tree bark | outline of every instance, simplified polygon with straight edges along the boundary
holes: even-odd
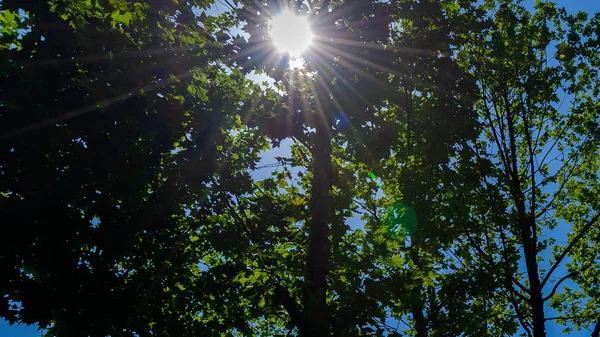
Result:
[[[330,174],[331,170],[331,146],[329,126],[325,120],[318,117],[319,121],[316,127],[315,143],[312,151],[313,159],[312,171],[313,175],[311,203],[311,217],[308,240],[307,265],[304,294],[304,314],[308,335],[302,337],[323,337],[329,335],[329,315],[326,302],[327,284],[327,278],[330,250],[328,239],[329,226],[328,222],[329,214],[329,192],[331,188]]]

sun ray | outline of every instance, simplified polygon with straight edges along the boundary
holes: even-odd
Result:
[[[345,85],[363,102],[368,105],[368,100],[349,82],[336,70],[334,69],[332,65],[322,62],[317,62],[318,67],[317,71],[324,73],[334,74],[338,80]],[[327,91],[330,96],[334,98],[334,104],[336,105],[336,109],[343,111],[342,107],[339,104],[335,99],[338,95],[332,92],[328,85],[321,76],[319,77],[320,85]],[[355,139],[364,144],[364,141],[358,132],[353,128],[349,128],[350,131]],[[349,64],[349,68],[353,68],[350,70],[359,71],[358,67]],[[333,54],[327,51],[325,53],[328,58],[333,58]],[[369,152],[367,152],[367,156],[371,159],[373,159]],[[379,81],[378,85],[384,85],[383,81]],[[385,84],[385,85],[389,86],[389,83]]]
[[[316,43],[321,43],[342,45],[358,47],[371,49],[375,49],[382,50],[387,49],[383,45],[374,43],[359,42],[359,41],[348,39],[330,36],[331,35],[318,35],[314,34],[313,41]]]
[[[319,44],[320,49],[324,52],[327,51],[331,53],[332,56],[336,54],[348,60],[350,60],[362,65],[366,66],[371,67],[376,70],[387,73],[392,74],[398,75],[398,72],[392,68],[385,66],[369,61],[357,56],[351,54],[340,49],[334,48],[325,44]]]
[[[397,76],[401,76],[405,79],[419,86],[427,88],[434,88],[435,91],[446,94],[451,93],[444,88],[437,86],[432,82],[422,78],[406,77],[401,71],[369,61],[363,59],[341,50],[327,45],[321,42],[318,46],[313,49],[313,50],[330,56],[339,55],[346,59],[363,65],[372,67],[379,71]],[[342,59],[339,63],[353,70],[357,71],[360,69],[348,61]],[[393,67],[407,67],[400,62],[396,62]],[[382,84],[384,87],[390,84]]]
[[[403,75],[400,71],[368,61],[362,59],[362,58],[354,56],[348,53],[325,45],[315,49],[322,53],[331,57],[337,54],[345,58],[356,62],[356,63],[372,67],[376,70],[397,76],[401,76],[417,85],[436,88],[437,92],[448,93],[446,89],[435,86],[432,81],[429,81],[412,77],[408,78]],[[339,63],[355,71],[360,71],[359,68],[346,60],[341,59]],[[377,80],[373,75],[368,76],[376,83],[377,83],[383,88],[388,87],[390,83],[385,83]]]
[[[318,64],[318,68],[317,70],[328,75],[334,75],[340,82],[346,86],[363,102],[368,103],[367,99],[347,80],[342,76],[330,65],[324,63],[322,64]],[[323,77],[319,77],[318,80],[323,82],[322,84],[326,90],[331,90],[328,85],[324,81]],[[330,94],[336,97],[336,95],[332,91]]]
[[[414,54],[414,55],[437,56],[438,54],[434,51],[427,50],[423,49],[412,48],[389,45],[384,46],[384,45],[378,43],[364,42],[360,42],[355,40],[332,36],[320,34],[315,34],[313,37],[313,41],[316,43],[325,43],[331,45],[342,45],[355,47],[359,47],[369,49],[373,49],[382,50]]]
[[[346,113],[337,100],[335,99],[336,95],[335,95],[324,81],[324,80],[320,79],[320,83],[319,83],[328,93],[332,98],[333,96],[333,102],[337,109],[342,112]],[[354,134],[355,138],[359,140],[359,142],[363,142],[362,138],[360,136],[354,129],[355,128],[349,128],[350,132]],[[367,101],[361,94],[361,100],[362,100],[366,103],[368,102]],[[357,91],[352,87],[351,89],[354,91]]]
[[[377,78],[371,74],[367,74],[367,78],[380,87],[380,88],[385,89],[389,88],[389,83]],[[341,59],[339,61],[340,65],[344,66],[355,72],[359,73],[362,71],[358,67],[351,63]],[[322,55],[326,58],[331,59],[335,57],[335,54],[331,51],[319,48],[317,53]],[[342,76],[332,67],[327,65],[325,63],[321,64],[321,65],[326,67],[335,73],[336,77],[341,80],[347,83],[343,76]],[[355,92],[359,95],[361,93]]]
[[[256,64],[258,68],[262,68],[268,75],[272,75],[275,69],[277,69],[277,64],[281,59],[281,55],[272,50],[267,42],[260,42],[253,45],[232,57],[231,60],[239,63],[243,66],[249,56],[256,59],[261,58],[264,60],[261,62]]]
[[[352,134],[354,138],[358,140],[359,143],[366,144],[361,136],[354,128],[350,127],[348,129]],[[329,91],[328,94],[332,96],[334,99],[334,103],[336,106],[336,108],[345,113],[339,104],[335,98],[337,96]],[[329,90],[327,85],[328,84],[323,82],[319,84],[322,84],[320,85],[326,89],[324,90]],[[373,158],[370,153],[371,152],[367,151],[366,154],[370,160],[373,160]],[[366,104],[367,102],[366,100],[363,96],[361,99],[365,101]],[[329,130],[328,128],[329,132],[331,132],[330,128]]]

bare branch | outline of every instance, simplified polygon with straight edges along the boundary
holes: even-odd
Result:
[[[539,168],[540,167],[542,167],[544,165],[545,161],[548,156],[552,151],[554,148],[562,138],[562,136],[567,129],[570,123],[568,122],[567,122],[562,129],[551,146],[542,158],[540,162]]]
[[[574,165],[570,171],[566,173],[563,181],[558,189],[554,194],[552,198],[544,207],[541,211],[537,213],[535,217],[537,218],[539,217],[549,210],[552,205],[557,198],[568,181],[574,173],[578,170],[578,166]],[[557,170],[556,174],[552,178],[552,179],[557,176],[560,172],[564,170],[567,165],[574,159],[576,159],[575,162],[578,160],[581,154],[581,151],[576,151],[577,155],[568,159],[561,168]],[[544,184],[547,180],[540,182],[540,184]]]

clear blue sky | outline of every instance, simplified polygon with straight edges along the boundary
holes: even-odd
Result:
[[[4,320],[0,319],[0,336],[5,337],[36,337],[40,336],[40,333],[35,326],[29,326],[19,325],[11,326]],[[555,2],[560,6],[564,7],[570,12],[576,12],[580,10],[586,11],[589,13],[593,13],[600,12],[600,0],[556,0]],[[547,324],[548,333],[548,337],[563,336],[560,331],[560,327],[551,324]],[[271,163],[275,161],[273,157],[276,155],[282,155],[281,152],[277,154],[271,153],[267,155],[263,163]],[[589,332],[584,331],[577,333],[573,333],[568,336],[576,336],[578,337],[589,336]],[[535,0],[526,0],[525,3],[532,6]],[[269,173],[264,172],[262,175],[263,177]],[[281,149],[285,152],[288,152],[288,149]],[[561,235],[566,233],[565,230]]]

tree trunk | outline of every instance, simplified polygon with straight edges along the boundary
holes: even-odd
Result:
[[[428,337],[427,320],[423,313],[423,309],[421,305],[417,304],[417,305],[413,306],[411,312],[415,321],[415,323],[416,337]]]
[[[533,234],[536,229],[535,219],[527,214],[524,194],[521,188],[521,183],[518,171],[516,138],[515,136],[512,111],[507,103],[505,108],[507,115],[507,124],[509,133],[510,149],[512,170],[509,175],[511,179],[511,190],[518,214],[518,224],[521,243],[523,247],[526,266],[530,288],[530,297],[529,302],[532,312],[533,333],[534,337],[546,337],[545,323],[544,304],[537,260],[537,243]],[[505,102],[508,102],[508,98],[505,93]]]
[[[600,337],[600,317],[596,322],[594,329],[591,335],[591,337]]]
[[[425,337],[429,336],[428,325],[428,317],[425,317],[423,312],[424,304],[424,297],[421,293],[422,286],[416,286],[411,293],[411,312],[414,320],[416,333],[416,337]],[[410,255],[413,262],[417,267],[419,269],[423,268],[418,255],[418,250],[421,244],[421,238],[418,234],[413,237],[414,243]],[[406,192],[407,200],[414,200],[410,192]]]
[[[517,205],[520,221],[521,240],[523,245],[527,272],[530,285],[530,293],[531,293],[529,302],[532,309],[533,323],[533,333],[535,337],[546,337],[545,323],[544,304],[542,293],[542,287],[539,277],[536,247],[531,237],[531,233],[529,221],[525,213],[525,207],[523,203],[521,205]]]
[[[331,147],[329,126],[326,121],[320,119],[316,127],[315,143],[312,151],[313,159],[312,171],[313,175],[311,203],[311,217],[308,240],[307,265],[304,294],[304,314],[308,335],[302,337],[323,337],[329,335],[329,315],[326,302],[327,284],[327,275],[330,252],[328,237],[329,227],[328,223],[329,213],[329,193],[331,186],[330,172],[331,168]]]

